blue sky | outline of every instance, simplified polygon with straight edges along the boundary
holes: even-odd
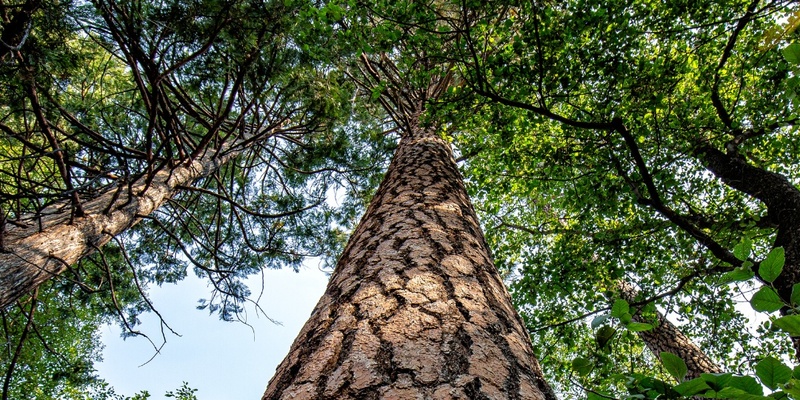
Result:
[[[289,269],[264,271],[265,288],[260,304],[269,317],[282,323],[278,326],[249,308],[248,321],[252,328],[240,323],[225,323],[206,311],[196,310],[197,300],[208,296],[209,291],[205,282],[191,275],[178,284],[151,288],[150,297],[156,307],[170,325],[181,337],[167,333],[167,343],[153,360],[142,366],[154,353],[154,349],[146,339],[133,337],[122,341],[118,326],[109,326],[102,329],[103,341],[106,346],[103,352],[104,361],[96,365],[99,375],[112,385],[118,394],[130,396],[142,390],[149,390],[152,400],[169,399],[164,397],[165,391],[176,390],[185,381],[198,390],[197,395],[200,400],[260,399],[278,364],[285,356],[291,344],[325,289],[328,277],[314,266],[306,266],[296,273]],[[154,314],[144,316],[141,329],[157,343],[161,341],[160,324]],[[247,283],[255,294],[260,290],[261,277],[257,275]]]

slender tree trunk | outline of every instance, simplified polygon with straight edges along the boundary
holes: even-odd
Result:
[[[110,191],[82,204],[86,214],[82,217],[72,217],[70,203],[66,202],[45,209],[38,216],[22,220],[26,225],[7,227],[4,233],[4,247],[0,255],[0,307],[6,307],[47,280],[63,272],[67,267],[98,249],[114,237],[139,222],[143,216],[149,215],[177,193],[179,186],[188,185],[198,179],[209,175],[235,156],[238,152],[223,152],[217,153],[217,149],[209,149],[205,155],[196,160],[180,164],[176,167],[158,171],[148,185],[146,175],[130,186],[126,185]]]
[[[264,399],[555,399],[554,393],[544,381],[528,335],[490,258],[489,251],[448,145],[431,130],[420,127],[416,118],[402,139],[382,184],[346,248],[324,294],[267,388]]]
[[[666,319],[662,313],[657,312],[657,319],[652,330],[637,332],[640,337],[655,356],[660,359],[661,352],[669,352],[683,359],[687,366],[687,379],[697,378],[703,373],[719,373],[723,370],[715,363],[696,345],[673,324]],[[624,299],[629,302],[633,302],[638,296],[638,290],[626,281],[620,281],[618,285]],[[633,315],[632,321],[640,322],[653,323],[653,321],[643,319],[641,313],[637,311]]]

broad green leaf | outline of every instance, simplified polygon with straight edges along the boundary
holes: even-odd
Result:
[[[727,387],[717,392],[715,397],[722,399],[747,400],[764,400],[769,398],[760,395],[752,394],[742,389],[731,387]]]
[[[591,323],[591,328],[595,329],[604,323],[609,317],[608,315],[601,315],[594,318]]]
[[[617,299],[613,304],[611,312],[611,316],[616,317],[622,319],[624,315],[630,313],[629,305],[627,301],[623,299]]]
[[[572,369],[580,375],[584,376],[588,374],[593,370],[594,364],[589,360],[585,358],[581,357],[576,357],[572,362]]]
[[[734,248],[734,256],[738,259],[745,262],[750,255],[752,246],[752,240],[748,238],[743,238]]]
[[[702,377],[700,377],[679,384],[672,388],[682,396],[688,397],[705,391],[711,389],[711,388],[705,381]]]
[[[732,373],[711,374],[707,373],[702,373],[701,378],[705,380],[714,390],[720,390],[727,385],[730,381],[732,377]]]
[[[760,396],[763,396],[763,388],[754,377],[750,376],[732,376],[728,384],[729,387],[741,389],[747,393]]]
[[[792,370],[774,357],[766,357],[755,365],[755,372],[763,384],[772,390],[776,390],[779,386],[788,382],[792,375]]]
[[[765,259],[760,263],[758,272],[762,279],[771,283],[779,276],[782,271],[785,261],[784,249],[781,247],[777,247],[772,249]]]
[[[773,324],[782,330],[786,332],[791,336],[800,336],[800,315],[789,315],[781,317],[773,321]]]
[[[785,305],[781,298],[778,295],[771,287],[763,286],[753,296],[750,302],[753,308],[758,311],[767,312],[773,312],[778,310]]]
[[[645,331],[653,329],[653,325],[647,323],[635,322],[631,322],[626,325],[627,329],[633,332],[638,332]]]
[[[797,283],[792,286],[792,290],[790,298],[793,307],[797,307],[800,306],[800,283]]]
[[[792,43],[781,51],[785,59],[789,62],[796,65],[800,65],[800,43]]]
[[[726,273],[722,275],[721,279],[723,283],[728,283],[742,281],[746,281],[751,279],[756,275],[753,271],[749,266],[747,267],[741,266],[743,267],[738,267],[733,270]]]
[[[601,327],[596,334],[596,339],[598,348],[605,348],[606,346],[616,333],[617,332],[615,328],[606,325]]]
[[[668,373],[672,376],[678,381],[682,381],[686,374],[688,370],[686,363],[678,356],[668,352],[661,352],[660,355],[663,364]]]

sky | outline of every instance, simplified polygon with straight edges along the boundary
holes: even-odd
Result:
[[[257,315],[252,308],[248,309],[248,324],[224,322],[204,310],[196,310],[197,301],[210,293],[205,282],[191,275],[177,284],[151,288],[149,295],[155,306],[170,326],[183,336],[179,337],[167,332],[167,341],[160,353],[147,363],[156,351],[145,338],[132,337],[125,340],[120,338],[120,327],[108,325],[102,329],[102,340],[106,347],[103,352],[104,361],[96,365],[98,375],[114,387],[116,393],[131,396],[142,390],[148,390],[152,400],[170,399],[163,395],[168,391],[176,391],[184,381],[197,390],[196,394],[199,400],[260,399],[277,366],[288,352],[289,348],[325,289],[328,277],[314,265],[305,265],[297,274],[290,269],[264,271],[264,293],[259,303],[269,317],[282,323],[277,325],[262,315]],[[153,339],[157,344],[161,343],[160,323],[155,315],[151,313],[142,318],[140,329]],[[261,285],[261,276],[256,276],[247,282],[254,293],[259,293]]]

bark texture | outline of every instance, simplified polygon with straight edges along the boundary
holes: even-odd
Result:
[[[722,369],[715,363],[696,345],[673,324],[665,318],[662,313],[657,312],[657,319],[652,330],[637,332],[640,337],[655,356],[660,358],[660,352],[669,352],[684,360],[688,369],[686,379],[693,379],[698,377],[703,373],[721,373]],[[638,296],[638,290],[629,283],[623,281],[618,284],[623,298],[630,303],[635,301]],[[644,320],[639,312],[634,312],[632,320],[636,322],[654,323],[649,320]]]
[[[429,130],[414,126],[401,142],[379,190],[350,240],[322,297],[268,386],[263,399],[556,399],[544,381],[528,335],[490,258],[489,251],[447,143]]]
[[[235,151],[221,155],[209,149],[204,156],[173,168],[158,171],[148,185],[145,176],[130,186],[124,185],[117,190],[112,190],[82,204],[85,215],[81,217],[72,217],[69,202],[47,208],[38,215],[28,219],[26,226],[12,226],[4,232],[4,250],[0,255],[0,307],[4,308],[48,279],[61,273],[69,266],[98,249],[114,237],[139,222],[143,216],[150,214],[176,194],[179,186],[188,185],[198,179],[209,175],[234,156]]]

